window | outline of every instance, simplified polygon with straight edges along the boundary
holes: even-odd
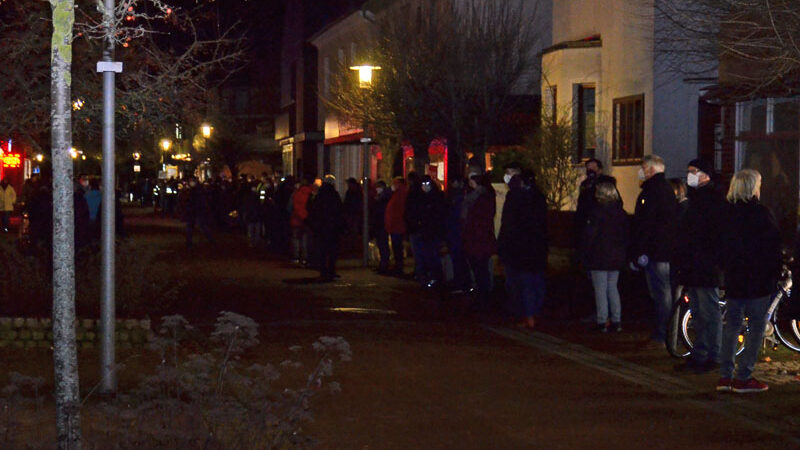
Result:
[[[613,162],[622,164],[629,163],[638,163],[643,156],[644,142],[644,95],[641,95],[613,99]]]
[[[582,160],[594,157],[596,144],[595,117],[595,87],[592,85],[576,85],[574,91],[573,97],[574,105],[574,126],[576,149],[576,156],[578,160]]]
[[[338,51],[338,61],[341,66],[344,66],[346,62],[345,59],[345,52],[343,48],[339,48]]]
[[[356,43],[351,43],[350,46],[350,58],[351,62],[355,63],[357,60],[356,55],[357,51],[357,47]]]
[[[551,86],[546,89],[543,112],[544,117],[551,119],[555,122],[557,118],[557,86]]]

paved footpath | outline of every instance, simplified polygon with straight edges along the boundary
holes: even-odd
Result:
[[[423,291],[411,281],[378,276],[360,267],[355,260],[340,264],[341,279],[334,283],[319,284],[310,282],[316,273],[278,260],[251,255],[245,246],[231,237],[213,249],[199,248],[186,263],[190,289],[185,296],[199,316],[211,316],[220,309],[230,309],[256,317],[261,323],[262,340],[286,346],[320,335],[343,335],[353,347],[353,361],[336,368],[343,391],[338,396],[317,398],[314,406],[315,422],[308,426],[322,448],[361,449],[628,449],[723,449],[800,448],[800,389],[795,382],[779,385],[763,395],[741,396],[714,393],[715,376],[678,375],[670,369],[674,363],[662,349],[641,350],[635,345],[646,337],[643,330],[598,337],[570,324],[560,326],[544,323],[541,331],[531,333],[509,328],[502,322],[455,318],[453,300]],[[165,240],[179,248],[182,236],[174,230]]]

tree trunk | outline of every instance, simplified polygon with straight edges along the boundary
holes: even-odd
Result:
[[[75,319],[74,214],[72,159],[69,152],[71,147],[71,87],[72,33],[74,22],[74,0],[50,0],[52,9],[53,29],[51,53],[51,139],[53,170],[53,328],[57,443],[59,449],[77,450],[81,448],[79,385],[74,323]]]

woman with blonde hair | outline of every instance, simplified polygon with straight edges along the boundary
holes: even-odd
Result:
[[[621,303],[617,285],[620,271],[625,266],[629,236],[629,219],[622,207],[622,203],[615,185],[609,181],[601,181],[596,184],[595,193],[595,201],[590,210],[581,238],[581,258],[586,269],[589,270],[595,294],[597,327],[600,332],[621,331]]]
[[[766,391],[769,387],[751,376],[765,331],[767,312],[776,289],[781,267],[781,242],[780,233],[774,218],[769,209],[760,203],[761,175],[755,170],[745,169],[735,174],[731,182],[727,196],[728,208],[724,222],[721,261],[726,282],[727,314],[722,336],[720,378],[716,391],[743,393]],[[736,365],[736,352],[741,325],[746,316],[749,321],[750,332],[745,336],[745,348]]]

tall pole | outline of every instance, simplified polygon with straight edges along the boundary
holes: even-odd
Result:
[[[362,196],[363,200],[362,209],[363,222],[362,227],[363,263],[363,267],[368,267],[369,263],[369,204],[368,200],[369,192],[369,179],[370,167],[369,148],[371,140],[367,135],[367,127],[365,124],[364,131],[364,137],[360,140],[363,144],[362,160],[363,168],[363,175]]]
[[[102,219],[101,247],[102,259],[101,321],[100,325],[101,337],[101,380],[99,389],[102,394],[111,395],[115,393],[117,385],[115,362],[115,197],[115,103],[114,92],[116,72],[121,72],[121,63],[114,63],[114,0],[104,0],[104,19],[107,25],[108,33],[104,47],[102,61],[98,63],[97,71],[103,73],[103,122],[102,145],[103,146],[101,215]]]

